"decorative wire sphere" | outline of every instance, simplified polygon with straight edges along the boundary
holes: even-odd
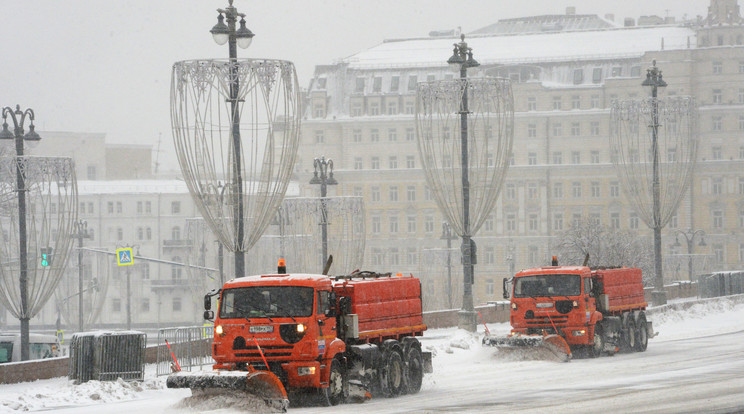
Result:
[[[98,321],[106,303],[106,298],[111,279],[112,269],[112,256],[84,250],[83,256],[84,276],[83,292],[84,304],[84,325],[89,328]],[[65,324],[76,327],[79,321],[79,302],[78,298],[79,290],[79,276],[76,255],[73,249],[72,258],[60,282],[54,292],[56,304],[56,309],[60,314]]]
[[[77,217],[77,201],[78,195],[74,164],[71,158],[59,157],[14,156],[0,158],[0,230],[3,241],[0,245],[0,302],[16,318],[33,318],[49,300],[62,277],[67,261],[71,255],[73,227]],[[19,212],[16,175],[17,163],[20,163],[25,175],[26,199],[27,281],[27,315],[22,315],[20,289]],[[41,248],[52,248],[50,266],[41,266]]]
[[[365,244],[365,209],[362,197],[291,198],[285,199],[272,222],[270,233],[265,235],[251,251],[251,256],[259,259],[250,265],[266,267],[252,267],[257,273],[264,272],[268,269],[275,269],[279,258],[285,258],[288,273],[319,273],[323,270],[321,224],[324,217],[327,224],[327,236],[328,254],[333,256],[333,262],[328,274],[343,275],[361,268],[363,264]]]
[[[295,69],[291,62],[279,60],[238,59],[234,60],[195,60],[178,62],[173,65],[171,91],[171,118],[176,152],[186,183],[199,210],[209,227],[229,251],[246,251],[256,243],[273,218],[284,196],[295,162],[299,137],[300,115],[300,93]],[[235,223],[241,194],[245,229],[242,239],[238,239]],[[239,116],[240,151],[234,151],[233,122]],[[236,114],[231,109],[231,86],[238,80]],[[242,189],[236,188],[237,176],[242,182]]]
[[[491,211],[502,187],[509,163],[513,139],[513,115],[514,109],[511,85],[509,79],[493,78],[471,78],[419,83],[417,90],[416,130],[419,152],[427,182],[440,209],[455,233],[461,236],[465,234],[475,235]],[[469,229],[464,228],[463,217],[461,123],[460,113],[464,93],[467,93],[468,111],[467,123],[469,199]]]
[[[628,199],[641,219],[651,228],[663,228],[675,213],[691,181],[698,150],[697,107],[694,98],[687,96],[674,96],[662,98],[649,98],[641,100],[612,101],[610,139],[613,163],[617,171],[621,185]],[[653,133],[652,129],[654,124],[658,125],[657,140],[658,171],[660,200],[658,217],[654,217],[653,200]],[[657,119],[654,123],[654,105],[656,108]]]
[[[461,264],[462,257],[460,248],[426,248],[422,250],[418,275],[422,285],[422,300],[425,311],[450,309],[449,298],[452,297],[452,309],[460,308],[462,303],[462,278],[463,268]],[[448,257],[450,268],[448,270]]]

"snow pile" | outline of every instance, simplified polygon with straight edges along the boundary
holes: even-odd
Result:
[[[737,325],[737,319],[744,311],[744,303],[738,303],[730,298],[720,298],[693,304],[685,310],[668,309],[654,314],[648,318],[653,322],[655,331],[659,332],[658,339],[673,340],[687,337],[691,328],[700,336],[713,335],[730,332],[732,327]]]
[[[165,388],[165,378],[148,379],[142,382],[128,382],[121,379],[114,381],[89,381],[81,384],[77,384],[64,378],[50,380],[38,381],[30,383],[18,384],[3,387],[2,398],[0,402],[0,412],[27,411],[33,411],[63,406],[99,404],[121,401],[134,400],[140,398],[142,393],[148,390],[157,390]],[[17,388],[19,392],[12,392]]]

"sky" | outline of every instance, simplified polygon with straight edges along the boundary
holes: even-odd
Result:
[[[208,31],[216,23],[217,9],[227,7],[227,0],[0,0],[0,33],[3,39],[0,69],[0,106],[31,108],[35,111],[37,131],[63,131],[105,133],[107,143],[151,145],[161,151],[158,160],[168,169],[176,169],[170,122],[170,78],[173,63],[180,60],[227,57],[227,46],[217,46]],[[468,0],[460,1],[428,0],[234,0],[238,11],[246,14],[247,25],[256,35],[249,49],[238,51],[239,57],[284,59],[294,62],[301,87],[308,86],[316,65],[330,64],[392,38],[425,37],[431,30],[447,30],[461,27],[465,34],[503,19],[544,14],[563,14],[568,6],[576,7],[576,14],[614,14],[616,22],[645,15],[689,17],[707,14],[708,0],[658,0],[652,3],[642,0],[531,0],[524,2],[509,0]],[[443,52],[443,60],[448,57],[448,50]]]

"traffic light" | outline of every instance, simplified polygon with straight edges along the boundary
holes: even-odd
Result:
[[[47,247],[45,248],[43,247],[39,250],[41,250],[41,266],[43,267],[47,267],[52,265],[53,255],[53,248],[51,247]]]

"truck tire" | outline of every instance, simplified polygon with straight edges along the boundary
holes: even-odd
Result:
[[[410,394],[414,394],[419,392],[421,388],[424,370],[423,363],[423,359],[420,348],[416,346],[411,346],[406,350],[405,361],[405,373],[404,377],[405,381],[405,385],[404,392]]]
[[[635,351],[639,352],[643,352],[647,349],[648,339],[648,335],[646,319],[645,314],[641,313],[638,320],[637,325],[636,334]]]
[[[600,357],[604,349],[605,341],[603,334],[602,325],[596,324],[594,328],[593,345],[590,346],[588,350],[589,355],[591,358],[595,358]]]
[[[347,391],[348,383],[345,370],[340,360],[334,357],[331,364],[329,379],[329,385],[324,391],[327,402],[329,406],[334,406],[344,402],[348,393]]]
[[[624,352],[633,352],[636,347],[636,325],[632,316],[633,315],[628,315],[625,321],[622,332],[621,349]]]
[[[381,365],[379,371],[380,388],[383,396],[390,398],[400,395],[404,387],[404,373],[405,369],[399,346],[387,346],[382,355]]]

